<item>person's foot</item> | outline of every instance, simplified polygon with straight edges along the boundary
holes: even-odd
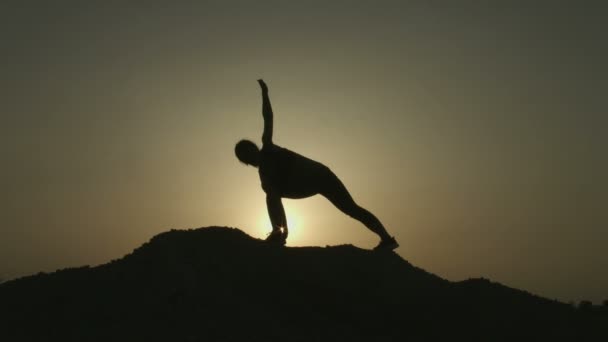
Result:
[[[399,245],[397,242],[394,237],[387,237],[389,238],[382,239],[378,245],[374,248],[374,251],[391,251],[399,247]]]
[[[282,246],[286,244],[286,238],[282,233],[281,231],[272,231],[265,240],[266,242],[274,245],[278,245]]]

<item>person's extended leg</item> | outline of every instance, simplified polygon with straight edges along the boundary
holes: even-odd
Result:
[[[336,207],[349,216],[361,222],[369,229],[381,238],[381,242],[376,248],[382,248],[386,247],[390,249],[398,248],[398,245],[394,238],[389,235],[385,228],[376,216],[364,208],[360,207],[354,200],[344,185],[337,176],[330,171],[330,174],[326,177],[321,194],[334,204]]]

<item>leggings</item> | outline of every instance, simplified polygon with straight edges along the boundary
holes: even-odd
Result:
[[[340,179],[332,172],[328,170],[329,171],[324,177],[319,193],[330,201],[334,206],[347,215],[359,221],[382,239],[390,238],[390,237],[385,228],[376,216],[356,203]]]

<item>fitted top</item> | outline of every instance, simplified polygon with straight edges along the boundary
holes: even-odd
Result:
[[[319,193],[321,185],[326,175],[332,172],[324,165],[290,150],[271,143],[272,144],[264,144],[260,152],[259,174],[262,188],[268,195],[273,195],[288,198],[304,198]]]

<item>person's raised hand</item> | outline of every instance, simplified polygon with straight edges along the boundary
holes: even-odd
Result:
[[[262,79],[259,79],[257,80],[263,92],[268,92],[268,88],[266,84]]]

